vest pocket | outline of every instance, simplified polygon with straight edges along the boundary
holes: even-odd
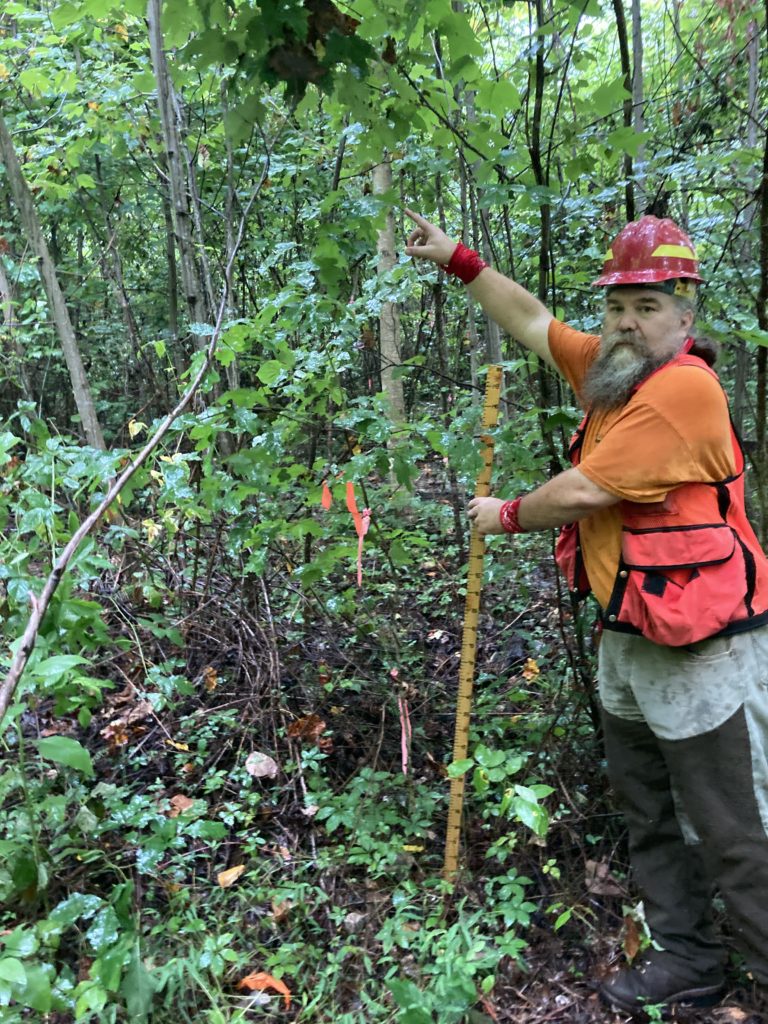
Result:
[[[584,598],[590,591],[590,586],[583,560],[580,543],[578,523],[571,523],[565,525],[561,528],[556,543],[555,554],[556,564],[564,577],[571,592],[576,598]]]
[[[684,646],[715,635],[732,622],[749,614],[749,573],[743,547],[731,527],[723,523],[690,526],[637,529],[625,527],[622,532],[622,554],[618,574],[605,616],[606,628],[640,633],[654,642],[668,646]]]

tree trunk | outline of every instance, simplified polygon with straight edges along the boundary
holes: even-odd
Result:
[[[643,44],[640,0],[632,0],[632,33],[633,55],[632,90],[632,126],[637,133],[641,133],[644,129],[643,59]],[[645,212],[648,198],[647,194],[645,170],[645,148],[642,144],[638,149],[635,164],[636,205],[638,211]]]
[[[405,408],[402,379],[394,376],[394,371],[401,365],[400,338],[400,318],[398,304],[386,300],[382,305],[379,319],[380,341],[381,377],[382,390],[388,403],[393,421],[398,422],[405,420]],[[395,266],[395,229],[393,212],[389,209],[385,226],[378,234],[377,249],[379,256],[377,271],[380,276],[388,272]],[[392,186],[392,176],[391,159],[385,156],[384,160],[373,168],[373,192],[380,195],[389,191]]]
[[[157,89],[158,112],[162,128],[175,237],[178,250],[182,281],[190,323],[207,322],[210,314],[203,285],[198,272],[193,221],[190,208],[189,185],[186,175],[177,115],[178,108],[165,54],[161,21],[161,0],[149,0],[147,10],[150,48]],[[193,332],[196,348],[203,350],[206,346],[205,336]]]
[[[625,127],[633,127],[633,108],[632,91],[633,83],[628,41],[626,19],[622,0],[613,0],[613,5],[617,30],[622,72],[624,76],[624,87],[628,94],[624,99],[623,108],[623,122]],[[633,175],[633,161],[631,156],[628,152],[624,157],[625,191],[625,200],[627,220],[632,222],[635,218],[635,205]]]
[[[473,188],[471,181],[469,185],[471,220],[472,218],[472,238],[466,241],[471,245],[476,246],[486,263],[493,264],[489,235],[481,207],[483,193],[480,187]],[[491,364],[500,364],[503,360],[501,345],[501,332],[497,323],[489,317],[484,316],[485,328],[485,335],[486,361]],[[465,100],[467,119],[470,124],[476,122],[476,113],[474,101],[474,93],[468,89],[465,94]]]
[[[33,393],[31,383],[26,368],[24,354],[19,345],[15,333],[15,322],[13,310],[13,292],[2,263],[0,260],[0,302],[3,312],[3,322],[10,338],[12,347],[17,361],[18,369],[18,376],[21,383],[21,390],[25,399],[33,401]]]
[[[182,344],[179,334],[178,285],[178,278],[173,219],[170,200],[164,191],[163,198],[163,204],[165,227],[166,254],[168,273],[168,329],[170,340],[170,354],[177,380],[181,381],[185,369],[186,353],[182,351]]]
[[[759,52],[759,29],[755,20],[749,23],[749,36],[747,50],[749,71],[748,86],[748,111],[747,145],[751,150],[757,146],[757,132],[759,112],[758,102]],[[745,343],[741,342],[736,351],[734,389],[734,398],[732,408],[733,419],[739,433],[743,433],[744,408],[751,358],[751,353]],[[740,254],[740,262],[743,267],[752,266],[753,251],[751,234],[757,212],[758,200],[757,182],[752,181],[755,187],[754,198],[743,211],[742,219],[743,241]]]
[[[434,304],[435,330],[440,371],[443,383],[440,389],[441,406],[445,427],[449,430],[455,398],[453,388],[449,388],[450,376],[445,335],[444,290],[444,275],[439,275],[434,291]],[[460,497],[457,473],[453,462],[449,460],[448,468],[449,490],[453,515],[455,537],[459,551],[459,562],[466,559],[464,520],[464,509]],[[435,184],[440,228],[445,231],[446,227],[442,183],[442,174],[437,174]]]
[[[467,291],[467,336],[469,345],[470,363],[470,380],[473,391],[477,392],[479,387],[478,378],[478,368],[480,353],[480,349],[475,310],[475,303]],[[469,212],[469,197],[470,185],[468,179],[466,160],[460,159],[460,205],[462,213],[462,237],[465,243],[471,239],[471,226]]]
[[[8,183],[30,245],[37,259],[43,285],[68,369],[76,405],[88,444],[104,451],[106,447],[96,412],[87,377],[66,303],[34,205],[33,199],[14,148],[12,139],[4,119],[0,112],[0,158],[5,166]]]
[[[683,114],[683,97],[689,94],[686,88],[684,72],[684,49],[680,26],[680,11],[684,0],[673,0],[673,26],[675,38],[675,64],[680,69],[677,82],[679,108],[681,121]],[[688,233],[689,218],[688,213],[688,194],[684,187],[679,194],[680,214],[678,224]]]
[[[539,186],[549,186],[549,179],[543,164],[541,139],[542,135],[543,101],[545,74],[545,54],[541,32],[545,25],[545,15],[542,0],[536,0],[536,22],[539,35],[535,61],[532,71],[534,78],[534,108],[530,131],[529,151],[535,180]],[[540,216],[539,266],[537,296],[543,304],[550,306],[551,234],[551,207],[546,202],[539,206]],[[549,409],[555,404],[555,397],[548,368],[542,364],[537,371],[540,409]],[[551,476],[557,475],[561,467],[552,432],[545,429],[543,414],[540,414],[542,436],[548,451]]]
[[[764,546],[767,538],[768,512],[768,453],[766,449],[766,420],[768,396],[768,348],[762,344],[757,353],[756,428],[756,449],[754,462],[757,479],[757,500],[759,517],[758,530],[761,542]],[[760,207],[759,212],[760,241],[759,262],[759,287],[756,312],[759,327],[764,332],[768,332],[768,129],[766,129],[763,141],[762,173],[759,194]],[[768,14],[768,0],[766,0],[766,8]]]
[[[236,232],[234,219],[237,196],[232,142],[229,134],[225,132],[226,158],[225,223],[226,245],[226,265],[231,269],[225,275],[224,285],[227,316],[231,319],[236,318],[236,298],[233,285],[234,265],[231,257],[235,249]],[[240,378],[238,358],[236,354],[231,362],[226,365],[225,372],[228,387],[233,390],[240,387]],[[228,111],[226,83],[222,83],[221,92],[223,113],[225,118]]]

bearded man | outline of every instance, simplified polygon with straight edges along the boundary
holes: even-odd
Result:
[[[606,289],[602,336],[586,335],[558,322],[536,298],[418,215],[407,210],[415,225],[405,253],[435,262],[467,284],[471,295],[501,327],[568,379],[586,412],[570,448],[571,467],[531,492],[509,501],[486,496],[470,500],[468,516],[480,534],[526,532],[561,527],[557,557],[573,591],[592,591],[604,612],[597,675],[610,780],[626,819],[633,872],[653,939],[649,955],[609,976],[599,987],[602,1001],[627,1013],[656,1004],[714,1005],[723,994],[725,953],[713,926],[711,896],[716,885],[728,909],[734,941],[755,981],[768,986],[768,563],[747,520],[744,505],[743,454],[730,422],[726,397],[712,368],[713,350],[690,337],[700,270],[689,238],[671,221],[648,216],[627,225],[613,243],[595,285]]]

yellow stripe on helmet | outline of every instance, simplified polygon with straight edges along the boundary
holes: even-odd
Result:
[[[682,258],[696,260],[695,252],[689,247],[684,245],[662,244],[656,248],[652,254],[652,257],[661,257]]]

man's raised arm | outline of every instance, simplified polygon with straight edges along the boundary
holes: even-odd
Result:
[[[482,306],[483,310],[507,332],[551,366],[556,367],[549,348],[548,329],[553,316],[536,297],[515,282],[489,267],[484,267],[468,286],[471,296]],[[409,236],[405,250],[406,254],[414,258],[427,259],[441,266],[447,266],[457,248],[457,243],[449,238],[441,229],[407,208],[405,212],[416,226]]]

